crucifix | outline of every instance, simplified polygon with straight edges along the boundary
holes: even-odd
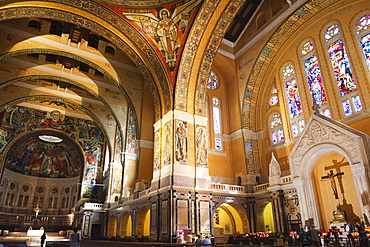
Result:
[[[36,213],[36,219],[38,216],[39,212],[43,211],[39,208],[38,204],[34,209],[34,210]]]
[[[333,170],[330,170],[328,174],[327,175],[327,176],[320,177],[323,179],[327,179],[328,177],[331,183],[331,187],[333,191],[333,195],[335,196],[335,199],[339,199],[338,194],[338,193],[335,181],[335,177],[339,176],[344,175],[344,172],[339,172],[336,174],[334,174]]]

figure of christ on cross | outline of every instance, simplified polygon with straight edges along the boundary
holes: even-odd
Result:
[[[333,195],[335,196],[335,199],[339,199],[338,194],[338,193],[335,181],[335,177],[339,176],[344,175],[344,172],[339,172],[341,173],[334,174],[333,170],[330,170],[328,174],[327,175],[327,176],[320,177],[323,179],[327,179],[328,177],[331,183],[331,187],[333,191]]]
[[[39,213],[42,211],[39,207],[38,204],[34,209],[34,210],[36,214],[36,218],[37,218]]]

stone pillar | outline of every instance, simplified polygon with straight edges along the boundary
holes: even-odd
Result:
[[[364,221],[365,225],[369,227],[370,225],[370,200],[368,195],[370,194],[370,190],[369,175],[368,176],[369,169],[362,163],[358,163],[350,166],[354,179],[357,195],[359,199],[359,204],[362,211],[362,220]]]
[[[136,154],[131,154],[125,153],[124,166],[123,182],[122,189],[122,193],[123,197],[125,197],[132,196],[134,192],[136,180],[136,176],[137,160]]]
[[[282,233],[287,231],[286,215],[284,205],[284,194],[282,190],[278,190],[274,192],[273,191],[271,196],[272,198],[273,213],[275,221],[275,228],[276,232]]]

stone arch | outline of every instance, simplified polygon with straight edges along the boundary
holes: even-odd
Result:
[[[117,220],[115,215],[111,215],[108,222],[107,236],[113,238],[111,237],[116,237],[117,235]]]
[[[131,237],[132,235],[132,218],[129,212],[127,211],[122,215],[120,223],[120,227],[119,236],[123,238],[124,237]]]
[[[145,206],[141,208],[138,214],[136,222],[136,234],[137,238],[142,238],[149,237],[150,235],[150,216],[151,212],[149,208]]]
[[[217,207],[214,211],[213,218],[213,231],[214,235],[229,235],[238,232],[241,234],[249,233],[249,221],[246,213],[244,209],[240,205],[233,203],[223,203]]]
[[[256,207],[256,231],[267,231],[265,223],[265,219],[264,215],[266,208],[269,204],[272,205],[271,201],[268,201],[265,197],[265,200],[263,201],[258,202],[257,206]],[[275,229],[275,226],[270,226],[270,230],[272,230],[271,228]]]

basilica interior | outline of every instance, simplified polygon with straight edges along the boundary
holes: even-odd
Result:
[[[107,238],[171,242],[179,232],[190,231],[198,235],[232,236],[258,232],[286,233],[312,224],[327,231],[334,224],[339,227],[357,222],[366,227],[370,227],[369,165],[370,161],[370,78],[370,2],[366,0],[82,0],[0,0],[0,229],[18,232],[42,228],[49,232],[78,228],[84,240]]]

